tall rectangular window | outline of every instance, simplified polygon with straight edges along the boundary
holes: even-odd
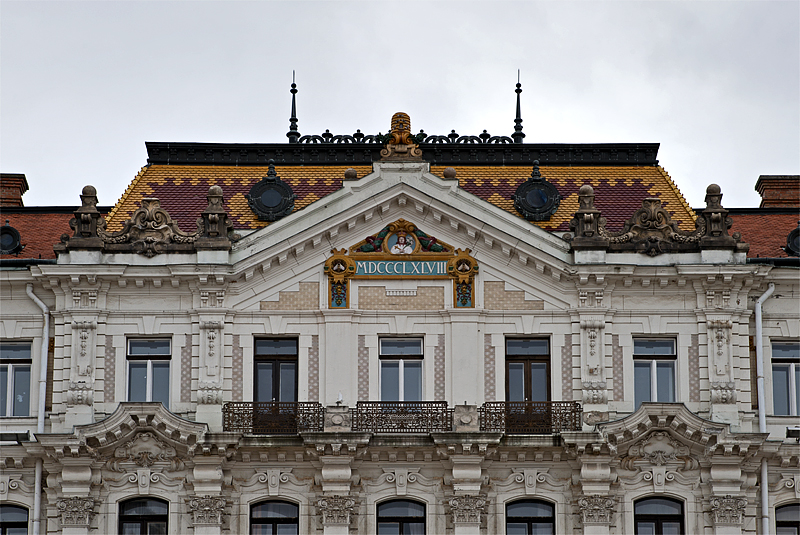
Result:
[[[255,339],[255,353],[254,402],[297,402],[297,374],[298,340],[291,338]]]
[[[800,409],[800,342],[772,342],[772,351],[773,413],[777,415],[786,415],[797,416]]]
[[[634,339],[634,385],[635,405],[637,409],[641,403],[646,401],[659,402],[676,402],[675,366],[677,358],[676,351],[676,343],[674,339]]]
[[[1,342],[0,347],[0,416],[30,416],[31,361],[31,345],[27,342]]]
[[[550,360],[549,341],[545,339],[507,338],[506,342],[506,401],[550,401],[550,372],[549,368]]]
[[[129,339],[127,351],[128,371],[128,401],[161,402],[165,408],[169,408],[169,388],[171,349],[171,339]]]
[[[380,378],[381,401],[423,401],[423,338],[382,338],[379,342]]]

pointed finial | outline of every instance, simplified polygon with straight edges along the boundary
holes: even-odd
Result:
[[[533,166],[531,175],[530,180],[539,181],[543,180],[542,179],[539,166],[539,162],[540,161],[536,160],[533,162]]]
[[[520,72],[518,68],[518,80],[515,91],[516,95],[516,116],[514,122],[515,123],[514,132],[511,137],[512,137],[515,143],[522,143],[525,136],[523,132],[521,113],[520,96],[521,92],[522,92],[520,80]]]
[[[292,95],[290,124],[290,131],[286,134],[290,143],[296,143],[300,136],[300,134],[297,128],[297,124],[298,120],[296,116],[296,98],[295,96],[297,92],[295,80],[295,71],[293,70],[292,82],[290,92]]]
[[[277,177],[273,158],[268,161],[268,170],[267,177]]]

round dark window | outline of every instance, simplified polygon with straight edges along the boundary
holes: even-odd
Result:
[[[266,207],[273,208],[277,206],[282,202],[283,198],[282,194],[278,191],[274,189],[268,189],[261,194],[260,200]]]
[[[547,196],[546,192],[541,189],[535,188],[537,189],[532,189],[527,193],[526,200],[532,207],[537,208],[542,208],[547,202]]]
[[[13,254],[22,250],[19,231],[7,225],[0,227],[0,254]]]

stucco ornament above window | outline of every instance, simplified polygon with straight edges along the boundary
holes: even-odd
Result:
[[[260,181],[253,185],[246,197],[250,207],[259,220],[273,222],[293,212],[296,197],[290,185],[280,179],[275,170],[274,160],[269,160],[267,176],[263,177]]]
[[[108,253],[135,253],[150,257],[163,253],[191,253],[201,250],[230,250],[232,241],[238,240],[240,236],[233,232],[233,225],[223,207],[223,192],[219,186],[211,186],[207,196],[208,206],[196,223],[198,229],[192,233],[182,231],[156,198],[144,198],[140,206],[124,224],[121,231],[114,233],[106,231],[106,222],[97,209],[97,196],[95,187],[88,185],[83,188],[81,196],[82,205],[74,214],[74,218],[70,220],[70,226],[74,231],[74,236],[62,235],[61,242],[53,248],[58,255],[74,250],[93,250]]]
[[[541,176],[538,159],[534,163],[531,175],[528,180],[520,185],[513,196],[515,209],[529,221],[547,221],[557,210],[560,204],[561,196],[556,187]]]

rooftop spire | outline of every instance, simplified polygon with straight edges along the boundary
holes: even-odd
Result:
[[[300,136],[300,134],[297,128],[296,105],[295,96],[297,92],[295,80],[295,72],[293,69],[293,77],[290,91],[292,95],[291,113],[290,122],[290,128],[286,135],[289,139],[289,143],[296,143]]]
[[[512,137],[515,143],[523,143],[523,138],[526,136],[523,132],[520,101],[520,95],[522,91],[520,80],[520,72],[518,69],[518,81],[516,85],[516,114],[514,132],[511,137]]]

